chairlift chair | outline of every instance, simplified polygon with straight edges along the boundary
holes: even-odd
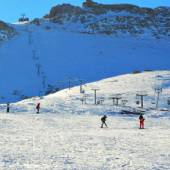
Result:
[[[125,106],[128,102],[128,100],[122,100],[121,103],[122,101],[122,106]]]
[[[140,101],[137,100],[136,103],[138,106],[140,103]]]
[[[97,104],[100,105],[100,100],[99,101],[98,99]]]

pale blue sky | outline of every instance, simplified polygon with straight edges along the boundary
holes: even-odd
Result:
[[[52,6],[54,6],[58,4],[66,3],[70,3],[76,5],[81,5],[84,0],[0,0],[0,20],[3,20],[7,22],[15,22],[21,15],[21,14],[25,13],[27,16],[28,17],[32,19],[32,18],[41,17],[48,13]],[[96,2],[103,3],[112,3],[110,4],[119,3],[126,3],[135,4],[141,6],[149,7],[166,6],[170,6],[170,0],[96,0]]]

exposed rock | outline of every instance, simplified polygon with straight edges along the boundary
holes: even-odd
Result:
[[[51,18],[59,16],[57,15],[68,14],[73,14],[75,15],[84,13],[85,12],[81,9],[83,8],[73,6],[69,4],[62,4],[64,5],[59,5],[52,8],[49,14],[44,17],[47,18]]]
[[[15,33],[14,29],[4,22],[2,21],[0,21],[0,41],[7,39],[13,36]]]
[[[12,28],[8,26],[5,22],[1,21],[0,22],[0,30],[8,31],[9,32],[13,30]]]
[[[37,25],[37,26],[41,25],[41,20],[42,19],[36,18],[32,21],[31,22],[31,23]]]
[[[109,34],[131,34],[137,36],[142,35],[140,34],[150,33],[151,36],[157,37],[166,36],[170,36],[170,8],[166,7],[159,7],[154,9],[148,8],[142,8],[134,5],[126,4],[118,4],[110,5],[100,4],[95,2],[91,0],[86,0],[81,7],[77,7],[67,4],[59,5],[52,8],[49,14],[44,17],[49,19],[53,22],[60,24],[66,29],[70,29],[69,25],[79,24],[79,26],[76,26],[74,31],[78,31],[84,33],[88,33],[92,34],[96,33]],[[82,29],[75,30],[79,27]]]

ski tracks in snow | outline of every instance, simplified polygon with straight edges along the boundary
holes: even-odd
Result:
[[[170,124],[169,119],[157,121],[158,119],[148,120],[146,129],[142,130],[138,129],[137,119],[133,118],[113,117],[109,117],[108,122],[109,128],[100,129],[100,117],[97,115],[83,115],[41,114],[37,115],[31,114],[8,114],[0,113],[0,169],[5,170],[11,169],[9,170],[19,169],[23,170],[27,169],[44,170],[61,170],[66,169],[73,170],[96,170],[100,169],[105,170],[109,170],[113,169],[120,170],[141,170],[145,169],[149,170],[162,169],[169,169],[170,151],[169,152],[170,144],[169,140],[170,138]]]

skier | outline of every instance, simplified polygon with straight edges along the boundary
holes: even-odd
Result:
[[[7,103],[7,107],[6,112],[9,113],[10,107],[10,103]]]
[[[139,119],[140,125],[140,129],[144,129],[144,124],[145,118],[144,120],[143,114],[140,114]]]
[[[40,104],[39,102],[36,106],[37,114],[39,113],[40,108]]]
[[[107,128],[106,120],[107,116],[105,114],[101,119],[102,124],[101,127],[102,129],[103,127],[104,124]]]

